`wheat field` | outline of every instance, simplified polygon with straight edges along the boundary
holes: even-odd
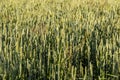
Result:
[[[120,1],[118,0],[61,0],[1,0],[0,3],[0,80],[120,80]]]

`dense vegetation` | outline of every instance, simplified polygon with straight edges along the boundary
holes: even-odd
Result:
[[[78,0],[17,0],[1,0],[0,5],[0,17],[1,41],[0,46],[1,44],[0,59],[0,79],[9,80],[120,80],[120,7],[119,0],[113,0],[115,1],[110,3],[106,1],[104,2],[97,1],[95,2],[92,0],[82,0],[84,1]]]

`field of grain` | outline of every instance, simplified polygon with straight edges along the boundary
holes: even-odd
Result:
[[[1,0],[0,3],[0,80],[120,80],[120,0],[97,0],[99,1],[93,0]]]

